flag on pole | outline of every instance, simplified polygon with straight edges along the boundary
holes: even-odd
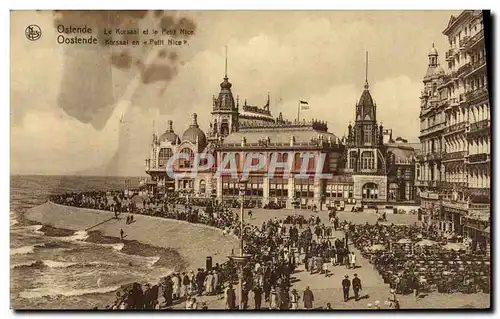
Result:
[[[309,109],[309,105],[307,101],[300,100],[299,102],[300,106],[301,109],[303,110],[307,110]]]

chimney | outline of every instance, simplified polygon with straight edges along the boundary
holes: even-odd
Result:
[[[170,120],[168,122],[168,130],[169,132],[173,132],[173,122],[174,121]]]

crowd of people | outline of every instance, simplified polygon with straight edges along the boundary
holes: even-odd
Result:
[[[259,226],[247,224],[240,230],[239,215],[229,208],[211,201],[202,203],[204,207],[195,206],[181,198],[150,197],[138,199],[120,192],[87,192],[51,196],[51,201],[65,205],[112,211],[117,218],[121,214],[142,214],[203,224],[221,229],[225,235],[243,236],[245,253],[252,257],[243,270],[243,295],[240,303],[245,310],[249,308],[249,293],[253,291],[254,309],[299,309],[299,299],[305,309],[313,308],[314,295],[309,287],[300,295],[295,289],[291,289],[294,271],[299,264],[303,264],[308,273],[329,277],[334,267],[356,268],[356,254],[349,250],[348,242],[354,244],[378,271],[386,283],[390,284],[394,297],[389,299],[390,307],[398,309],[399,303],[396,294],[415,291],[416,295],[424,288],[434,288],[441,292],[453,292],[458,282],[463,282],[467,292],[489,291],[489,267],[486,263],[476,264],[477,256],[438,249],[431,250],[426,248],[408,250],[393,244],[400,239],[407,239],[412,243],[425,239],[441,242],[450,239],[444,237],[433,227],[398,225],[383,223],[357,225],[344,221],[340,222],[334,211],[329,214],[330,225],[325,225],[318,216],[307,218],[301,215],[292,215],[265,221]],[[224,299],[226,309],[237,309],[236,296],[233,286],[238,280],[237,268],[231,259],[222,264],[188,273],[174,273],[161,279],[159,283],[142,285],[137,283],[127,286],[117,293],[116,300],[109,308],[114,309],[165,309],[184,301],[186,309],[208,309],[201,296],[214,295],[219,299]],[[344,302],[349,300],[349,292],[352,288],[356,301],[362,286],[359,278],[355,276],[352,281],[348,278],[343,279]],[[344,238],[332,237],[334,230],[344,230]],[[376,252],[369,249],[374,246],[384,247]],[[133,218],[127,216],[127,223],[133,222]],[[443,271],[437,276],[436,268]],[[386,220],[385,213],[381,220]]]
[[[487,256],[469,251],[464,243],[456,243],[456,247],[464,247],[459,251],[446,249],[446,244],[462,239],[456,235],[452,236],[440,232],[433,226],[425,227],[421,225],[399,225],[379,223],[372,225],[367,223],[363,225],[351,225],[347,231],[353,243],[374,266],[386,282],[399,293],[407,293],[414,292],[417,297],[421,291],[427,292],[434,291],[450,293],[454,292],[473,293],[480,291],[489,292],[490,274],[490,264]]]
[[[305,309],[312,308],[313,296],[311,291],[306,289],[300,297],[297,291],[291,290],[292,275],[298,264],[304,264],[307,272],[328,277],[331,273],[332,267],[341,266],[348,268],[356,268],[356,255],[348,249],[347,238],[332,238],[333,231],[343,227],[336,216],[330,215],[331,225],[325,225],[318,216],[307,219],[300,215],[287,216],[282,219],[275,218],[266,221],[260,226],[246,224],[244,230],[240,229],[238,215],[229,208],[211,203],[202,209],[185,204],[180,208],[177,201],[156,197],[152,197],[136,201],[118,192],[88,192],[78,194],[72,193],[53,196],[51,200],[57,203],[72,206],[106,210],[128,214],[127,223],[133,222],[130,212],[205,224],[222,229],[225,234],[230,235],[243,236],[245,244],[245,253],[253,256],[243,270],[244,280],[242,302],[243,308],[248,308],[248,292],[253,292],[255,309],[297,309],[301,298]],[[227,310],[237,308],[232,285],[238,281],[236,265],[229,260],[221,265],[217,265],[211,269],[199,269],[197,273],[175,273],[165,277],[156,285],[145,285],[140,292],[140,285],[129,285],[117,294],[116,302],[109,308],[118,309],[159,309],[168,308],[182,300],[187,303],[186,308],[201,309],[201,295],[213,295],[224,296]]]

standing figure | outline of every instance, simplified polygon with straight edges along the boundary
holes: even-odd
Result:
[[[362,290],[362,286],[361,281],[357,276],[357,274],[354,274],[354,278],[352,280],[352,285],[354,293],[355,299],[357,302],[359,299],[359,291]]]
[[[299,298],[300,298],[296,289],[293,289],[291,295],[290,299],[291,301],[291,309],[294,310],[298,309],[298,304]]]
[[[348,280],[349,276],[347,275],[345,275],[343,280],[342,283],[343,294],[344,298],[344,302],[347,302],[349,299],[349,294],[351,283],[349,279]]]
[[[261,309],[262,295],[262,289],[260,285],[256,285],[253,290],[254,294],[254,305],[256,310],[260,310]]]
[[[308,285],[305,291],[304,290],[303,296],[304,308],[307,309],[312,309],[313,307],[314,296]]]
[[[232,310],[236,308],[236,295],[234,290],[231,284],[230,283],[226,293],[226,309]]]

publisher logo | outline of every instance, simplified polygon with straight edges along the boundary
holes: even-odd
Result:
[[[32,24],[27,27],[25,31],[26,38],[31,41],[36,41],[40,38],[42,34],[41,30],[39,26],[35,24]]]

